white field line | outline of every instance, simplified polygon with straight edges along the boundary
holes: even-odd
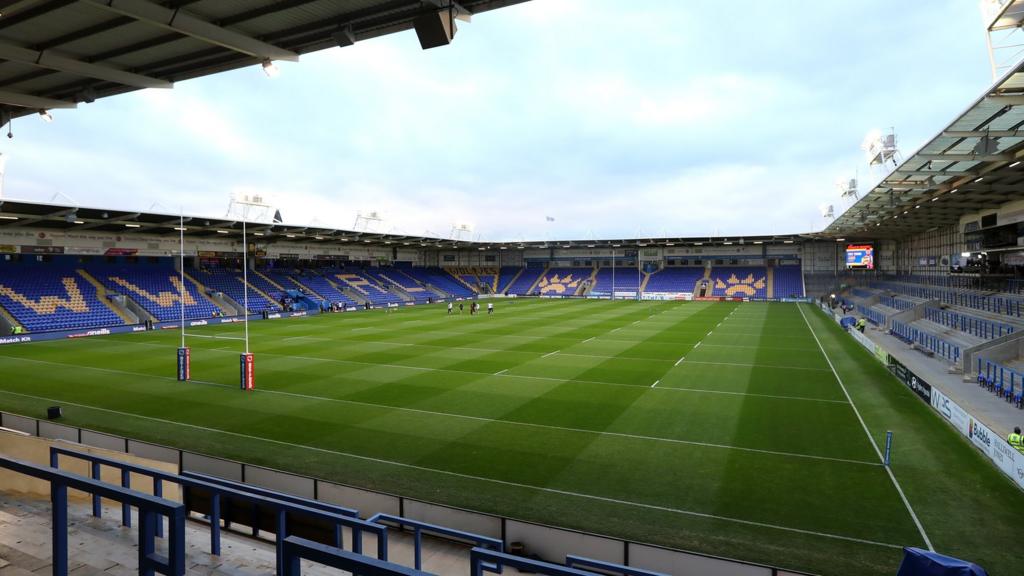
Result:
[[[685,356],[682,356],[684,357],[680,357],[675,363],[674,366],[678,366],[685,360]]]
[[[594,340],[595,337],[590,337],[580,343],[586,343],[591,341]]]
[[[869,465],[879,465],[875,463],[849,459],[761,449],[654,436],[574,428],[512,420],[497,419],[461,414],[358,401],[276,390],[256,389],[258,393],[291,397],[304,399],[423,414],[494,423],[502,423],[517,426],[530,427],[616,437],[735,450],[784,456]],[[125,375],[177,381],[175,377],[157,376],[120,370],[90,367],[80,367],[90,370]],[[233,385],[200,380],[188,380],[190,384],[235,389]],[[734,395],[748,395],[795,400],[816,400],[807,398],[751,394],[736,392],[722,392]],[[42,360],[15,358],[23,361],[75,368],[79,366]],[[669,389],[704,392],[704,390],[673,388]],[[846,403],[840,401],[821,400],[825,402],[835,402]],[[12,394],[19,393],[0,390]]]
[[[660,384],[660,380],[661,379],[657,380],[650,386],[650,388],[654,388],[656,387],[659,382]]]
[[[134,414],[39,396],[3,391],[3,393],[50,402],[61,402],[68,405],[130,417],[232,436],[250,440],[255,440],[292,448],[296,448],[411,469],[537,491],[667,512],[766,528],[897,549],[902,549],[901,545],[887,543],[754,521],[656,505],[520,483],[466,474],[328,449],[235,432],[226,430]]]
[[[503,369],[500,371],[495,373],[494,375],[498,376],[503,374],[507,372],[509,370],[507,369]]]
[[[809,322],[802,306],[798,304],[798,308],[807,326],[818,345],[819,349],[827,361],[835,377],[876,453],[880,462],[885,462],[881,452],[848,392],[842,380]],[[896,489],[901,499],[929,550],[934,551],[932,544],[925,531],[919,519],[905,495],[897,479],[889,466],[883,466]]]
[[[694,346],[693,348],[695,349],[700,346],[701,342],[702,341],[698,341]]]
[[[560,350],[556,350],[551,352],[549,352],[540,357],[542,358],[546,358],[553,355],[558,353],[559,351]]]

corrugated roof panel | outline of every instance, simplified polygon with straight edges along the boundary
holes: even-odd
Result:
[[[0,27],[0,36],[4,40],[28,46],[35,45],[103,22],[111,17],[111,13],[82,3],[74,2],[48,13],[45,17],[39,17],[21,21],[9,26]],[[15,19],[19,13],[30,10],[35,7],[29,5],[26,9],[8,14],[5,10],[4,19]]]
[[[217,47],[193,38],[184,36],[179,36],[174,40],[141,50],[137,50],[116,58],[110,61],[121,67],[143,70],[149,69],[152,64],[156,62],[172,61],[183,58],[194,53]]]

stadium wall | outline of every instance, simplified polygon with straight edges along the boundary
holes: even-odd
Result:
[[[49,440],[39,444],[47,447],[51,441],[70,442],[85,445],[87,451],[101,449],[107,457],[150,465],[173,472],[193,471],[358,509],[363,519],[380,512],[402,516],[502,539],[506,545],[516,541],[525,543],[528,552],[552,560],[575,554],[672,574],[704,574],[710,576],[808,576],[804,574],[773,567],[628,541],[613,537],[550,526],[456,508],[292,474],[285,472],[97,432],[6,412],[0,412],[0,426],[28,436]],[[144,488],[149,483],[141,480],[132,484]],[[0,432],[0,442],[8,435],[16,436]],[[113,483],[120,484],[119,474]],[[165,492],[166,498],[177,496]],[[44,464],[49,465],[48,452]]]

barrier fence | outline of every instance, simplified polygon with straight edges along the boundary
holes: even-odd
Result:
[[[881,296],[879,299],[879,304],[903,311],[914,307],[915,305],[913,302],[889,296]]]
[[[909,343],[914,344],[955,363],[959,362],[961,351],[960,347],[943,339],[918,329],[898,320],[891,321],[891,333],[895,336]]]
[[[888,290],[919,298],[934,299],[947,304],[1011,316],[1020,317],[1024,314],[1024,300],[1005,296],[997,296],[937,287],[915,285],[881,281],[872,283],[871,287]]]
[[[983,319],[933,307],[925,307],[925,318],[932,321],[979,337],[988,340],[1014,333],[1015,327],[1008,324]]]
[[[862,305],[856,305],[856,311],[873,324],[879,326],[884,326],[886,322],[885,315],[881,312]]]

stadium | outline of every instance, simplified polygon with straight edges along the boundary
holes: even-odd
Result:
[[[864,177],[844,180],[824,223],[784,233],[699,232],[687,224],[658,233],[569,233],[572,218],[545,216],[545,232],[484,238],[462,223],[446,234],[386,229],[378,211],[360,211],[352,226],[289,219],[307,201],[225,189],[226,215],[164,195],[146,211],[124,197],[79,204],[72,189],[44,199],[10,162],[0,188],[0,576],[28,574],[371,574],[384,575],[530,573],[558,576],[1021,574],[1024,515],[1024,162],[1024,60],[1016,49],[1024,1],[982,2],[993,83],[938,125],[915,151],[900,150],[894,129],[869,133]],[[479,57],[465,31],[553,0],[165,1],[135,0],[25,0],[0,3],[0,121],[11,136],[7,150],[39,151],[20,134],[26,124],[73,117],[89,126],[89,138],[66,146],[100,150],[113,132],[109,104],[179,83],[217,81],[249,68],[277,76],[278,64],[394,38],[409,38],[417,54],[467,60]],[[174,173],[231,172],[230,165],[167,147]],[[291,119],[310,113],[299,81],[283,87]],[[456,124],[449,133],[399,135],[418,144],[462,137]],[[581,193],[566,200],[568,209],[602,201],[599,193]],[[685,210],[726,202],[705,190]],[[496,219],[514,220],[517,204],[504,197]],[[118,129],[146,131],[145,122],[114,116]],[[280,137],[290,146],[314,136],[297,128]],[[465,102],[445,102],[443,109],[457,119]],[[541,42],[524,32],[502,42]],[[47,166],[46,172],[73,172],[82,166]],[[567,154],[558,164],[571,174],[573,158]],[[417,115],[440,115],[434,101]],[[391,98],[367,88],[367,100]],[[388,152],[362,142],[374,157]],[[504,56],[484,55],[489,68]]]

